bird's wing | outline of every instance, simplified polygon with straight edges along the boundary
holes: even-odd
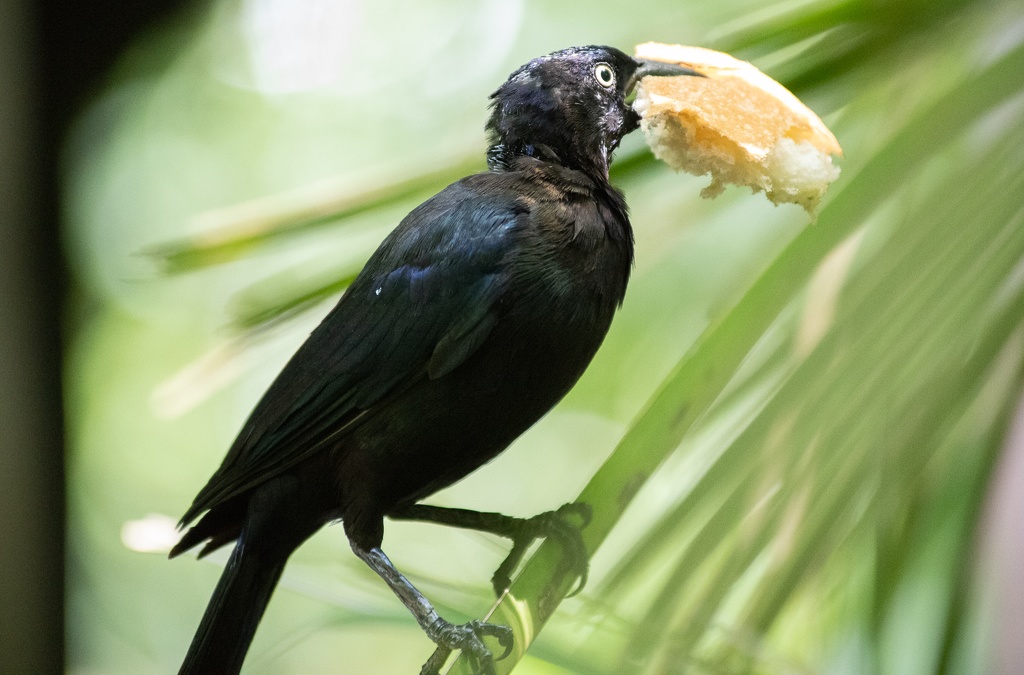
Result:
[[[181,520],[184,525],[205,511],[296,464],[351,427],[390,394],[423,377],[440,378],[457,367],[483,343],[497,319],[496,302],[504,288],[506,257],[526,210],[510,200],[483,196],[457,182],[410,213],[381,245],[341,300],[291,359],[254,409],[221,465]]]

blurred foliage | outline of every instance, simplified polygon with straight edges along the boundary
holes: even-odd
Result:
[[[153,511],[178,515],[214,467],[258,395],[387,230],[419,200],[482,164],[486,96],[519,62],[569,44],[608,43],[624,47],[651,39],[726,48],[778,77],[824,116],[846,149],[842,175],[816,221],[736,189],[709,203],[696,199],[702,180],[672,175],[633,138],[619,153],[612,178],[627,193],[637,234],[637,269],[624,307],[594,364],[568,399],[496,461],[434,498],[435,503],[529,515],[580,497],[596,508],[585,538],[594,554],[590,586],[560,605],[566,589],[552,578],[557,549],[542,545],[494,612],[518,630],[516,654],[498,665],[524,673],[821,672],[876,673],[983,672],[992,651],[971,557],[980,507],[1021,381],[1024,230],[1024,11],[1010,0],[943,1],[802,0],[798,2],[636,3],[627,11],[612,2],[355,2],[242,0],[214,4],[141,42],[79,124],[68,151],[68,243],[82,286],[68,372],[71,455],[70,655],[72,672],[167,672],[176,669],[220,569],[129,551],[120,540],[121,525]],[[431,648],[402,606],[350,554],[338,528],[326,528],[295,556],[255,641],[247,672],[415,672]],[[385,549],[451,620],[483,615],[491,603],[487,583],[506,546],[479,535],[408,523],[389,523]]]

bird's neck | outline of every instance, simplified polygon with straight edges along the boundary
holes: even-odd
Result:
[[[559,163],[525,155],[499,157],[495,154],[495,160],[502,163],[496,168],[492,165],[492,172],[516,172],[524,174],[535,184],[545,184],[551,189],[541,191],[548,196],[556,195],[567,202],[590,201],[599,204],[608,237],[612,240],[620,243],[622,250],[626,252],[624,278],[628,278],[633,254],[633,236],[624,195],[607,181],[607,175],[595,176]]]
[[[608,167],[610,160],[610,152],[601,147],[592,152],[581,153],[573,150],[557,150],[551,146],[540,143],[528,143],[514,140],[502,139],[492,144],[487,150],[487,162],[490,170],[495,172],[516,171],[519,158],[531,158],[580,172],[599,184],[609,184]]]
[[[554,163],[560,163],[558,156],[546,146],[542,145],[525,144],[503,141],[497,141],[487,149],[487,162],[489,169],[493,172],[505,172],[515,170],[516,160],[521,157],[532,157]]]

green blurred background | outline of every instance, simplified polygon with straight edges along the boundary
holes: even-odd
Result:
[[[64,239],[72,275],[64,380],[68,435],[67,670],[76,673],[174,673],[223,565],[223,552],[201,562],[164,557],[171,526],[213,470],[258,396],[384,235],[419,201],[465,173],[482,168],[487,97],[513,68],[535,56],[578,43],[630,47],[647,40],[711,46],[750,60],[794,90],[826,120],[844,146],[843,173],[813,224],[799,207],[777,207],[741,188],[708,202],[697,197],[707,179],[676,175],[649,156],[638,133],[620,150],[612,180],[627,193],[637,240],[636,269],[625,304],[592,368],[566,400],[496,461],[430,501],[528,516],[575,499],[585,488],[608,535],[594,556],[588,589],[562,605],[516,673],[845,673],[1018,672],[1021,589],[1021,440],[1009,433],[1021,387],[1024,230],[1024,8],[1014,0],[722,2],[227,0],[196,3],[135,40],[75,122],[63,150]],[[248,673],[415,673],[432,647],[390,592],[350,553],[340,528],[331,526],[295,554],[246,661]],[[488,581],[508,546],[488,537],[419,524],[390,523],[384,550],[451,619],[482,616],[493,604]]]

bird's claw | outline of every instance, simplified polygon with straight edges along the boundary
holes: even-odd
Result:
[[[474,670],[482,675],[495,675],[494,657],[483,641],[482,637],[493,637],[505,650],[497,660],[502,660],[511,653],[514,643],[512,630],[506,626],[481,622],[476,620],[463,624],[452,624],[442,619],[438,619],[427,632],[429,637],[438,646],[420,671],[420,675],[439,675],[440,670],[453,650],[457,649],[462,651],[471,659]]]
[[[546,512],[522,521],[519,532],[513,537],[513,546],[508,555],[495,572],[492,578],[492,584],[496,595],[500,596],[511,584],[511,574],[520,563],[531,543],[536,539],[542,537],[557,540],[565,554],[562,565],[563,569],[568,568],[578,580],[576,586],[566,597],[570,597],[580,592],[586,584],[589,571],[589,561],[588,554],[580,531],[589,524],[592,516],[592,507],[585,503],[568,503],[553,511]],[[574,519],[580,521],[579,525],[572,523]]]

